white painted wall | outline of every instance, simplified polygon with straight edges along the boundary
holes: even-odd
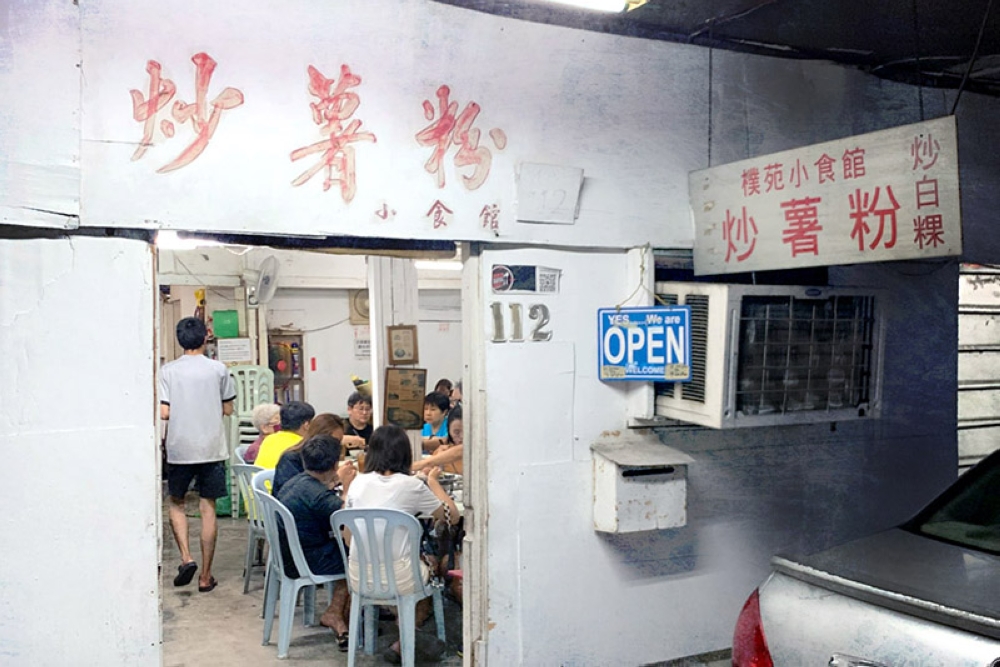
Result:
[[[319,412],[332,412],[346,416],[347,397],[355,390],[350,378],[353,373],[368,380],[371,373],[370,358],[355,358],[354,347],[355,326],[350,324],[347,291],[318,289],[280,289],[268,306],[267,319],[271,328],[294,329],[303,331],[306,400]],[[421,304],[433,304],[433,310],[427,305],[421,308],[418,329],[420,360],[418,367],[427,368],[429,385],[444,377],[459,379],[461,372],[461,310],[458,290],[422,291],[419,296]],[[316,371],[312,370],[312,359],[316,359]]]
[[[0,346],[6,359],[0,367],[0,457],[4,462],[4,480],[0,490],[4,535],[0,548],[0,664],[16,667],[60,667],[64,665],[118,665],[155,666],[160,664],[159,585],[158,571],[160,534],[158,450],[154,429],[154,346],[152,253],[145,242],[77,237],[69,240],[0,240]]]
[[[41,0],[30,3],[3,2],[4,19],[0,25],[0,99],[4,99],[3,129],[0,133],[0,222],[11,224],[71,228],[79,225],[80,201],[80,64],[81,54],[80,11],[77,3],[68,3],[61,0]]]

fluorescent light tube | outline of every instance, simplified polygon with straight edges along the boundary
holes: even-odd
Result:
[[[622,12],[626,6],[625,0],[546,0],[549,2],[571,6],[584,9],[607,12]]]

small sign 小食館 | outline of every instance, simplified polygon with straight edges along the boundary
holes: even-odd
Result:
[[[953,256],[962,253],[956,126],[954,116],[942,118],[822,143],[692,172],[689,177],[689,195],[695,226],[694,273],[704,275]]]
[[[665,306],[661,307],[627,307],[598,309],[599,378],[603,381],[650,381],[685,382],[691,380],[690,306]]]

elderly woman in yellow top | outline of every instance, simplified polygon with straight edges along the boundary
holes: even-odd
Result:
[[[308,403],[296,401],[292,401],[280,407],[281,429],[265,438],[262,443],[254,464],[266,469],[274,469],[285,450],[299,442],[306,433],[315,414],[314,408]]]

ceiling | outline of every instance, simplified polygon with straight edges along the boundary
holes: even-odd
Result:
[[[856,67],[882,78],[930,87],[959,88],[969,72],[963,89],[1000,97],[1000,7],[994,9],[992,0],[654,0],[629,2],[636,8],[618,15],[575,9],[539,0],[435,0],[443,3],[512,18],[620,35],[676,42],[787,58],[822,59]],[[981,31],[983,35],[977,52],[975,47]]]

